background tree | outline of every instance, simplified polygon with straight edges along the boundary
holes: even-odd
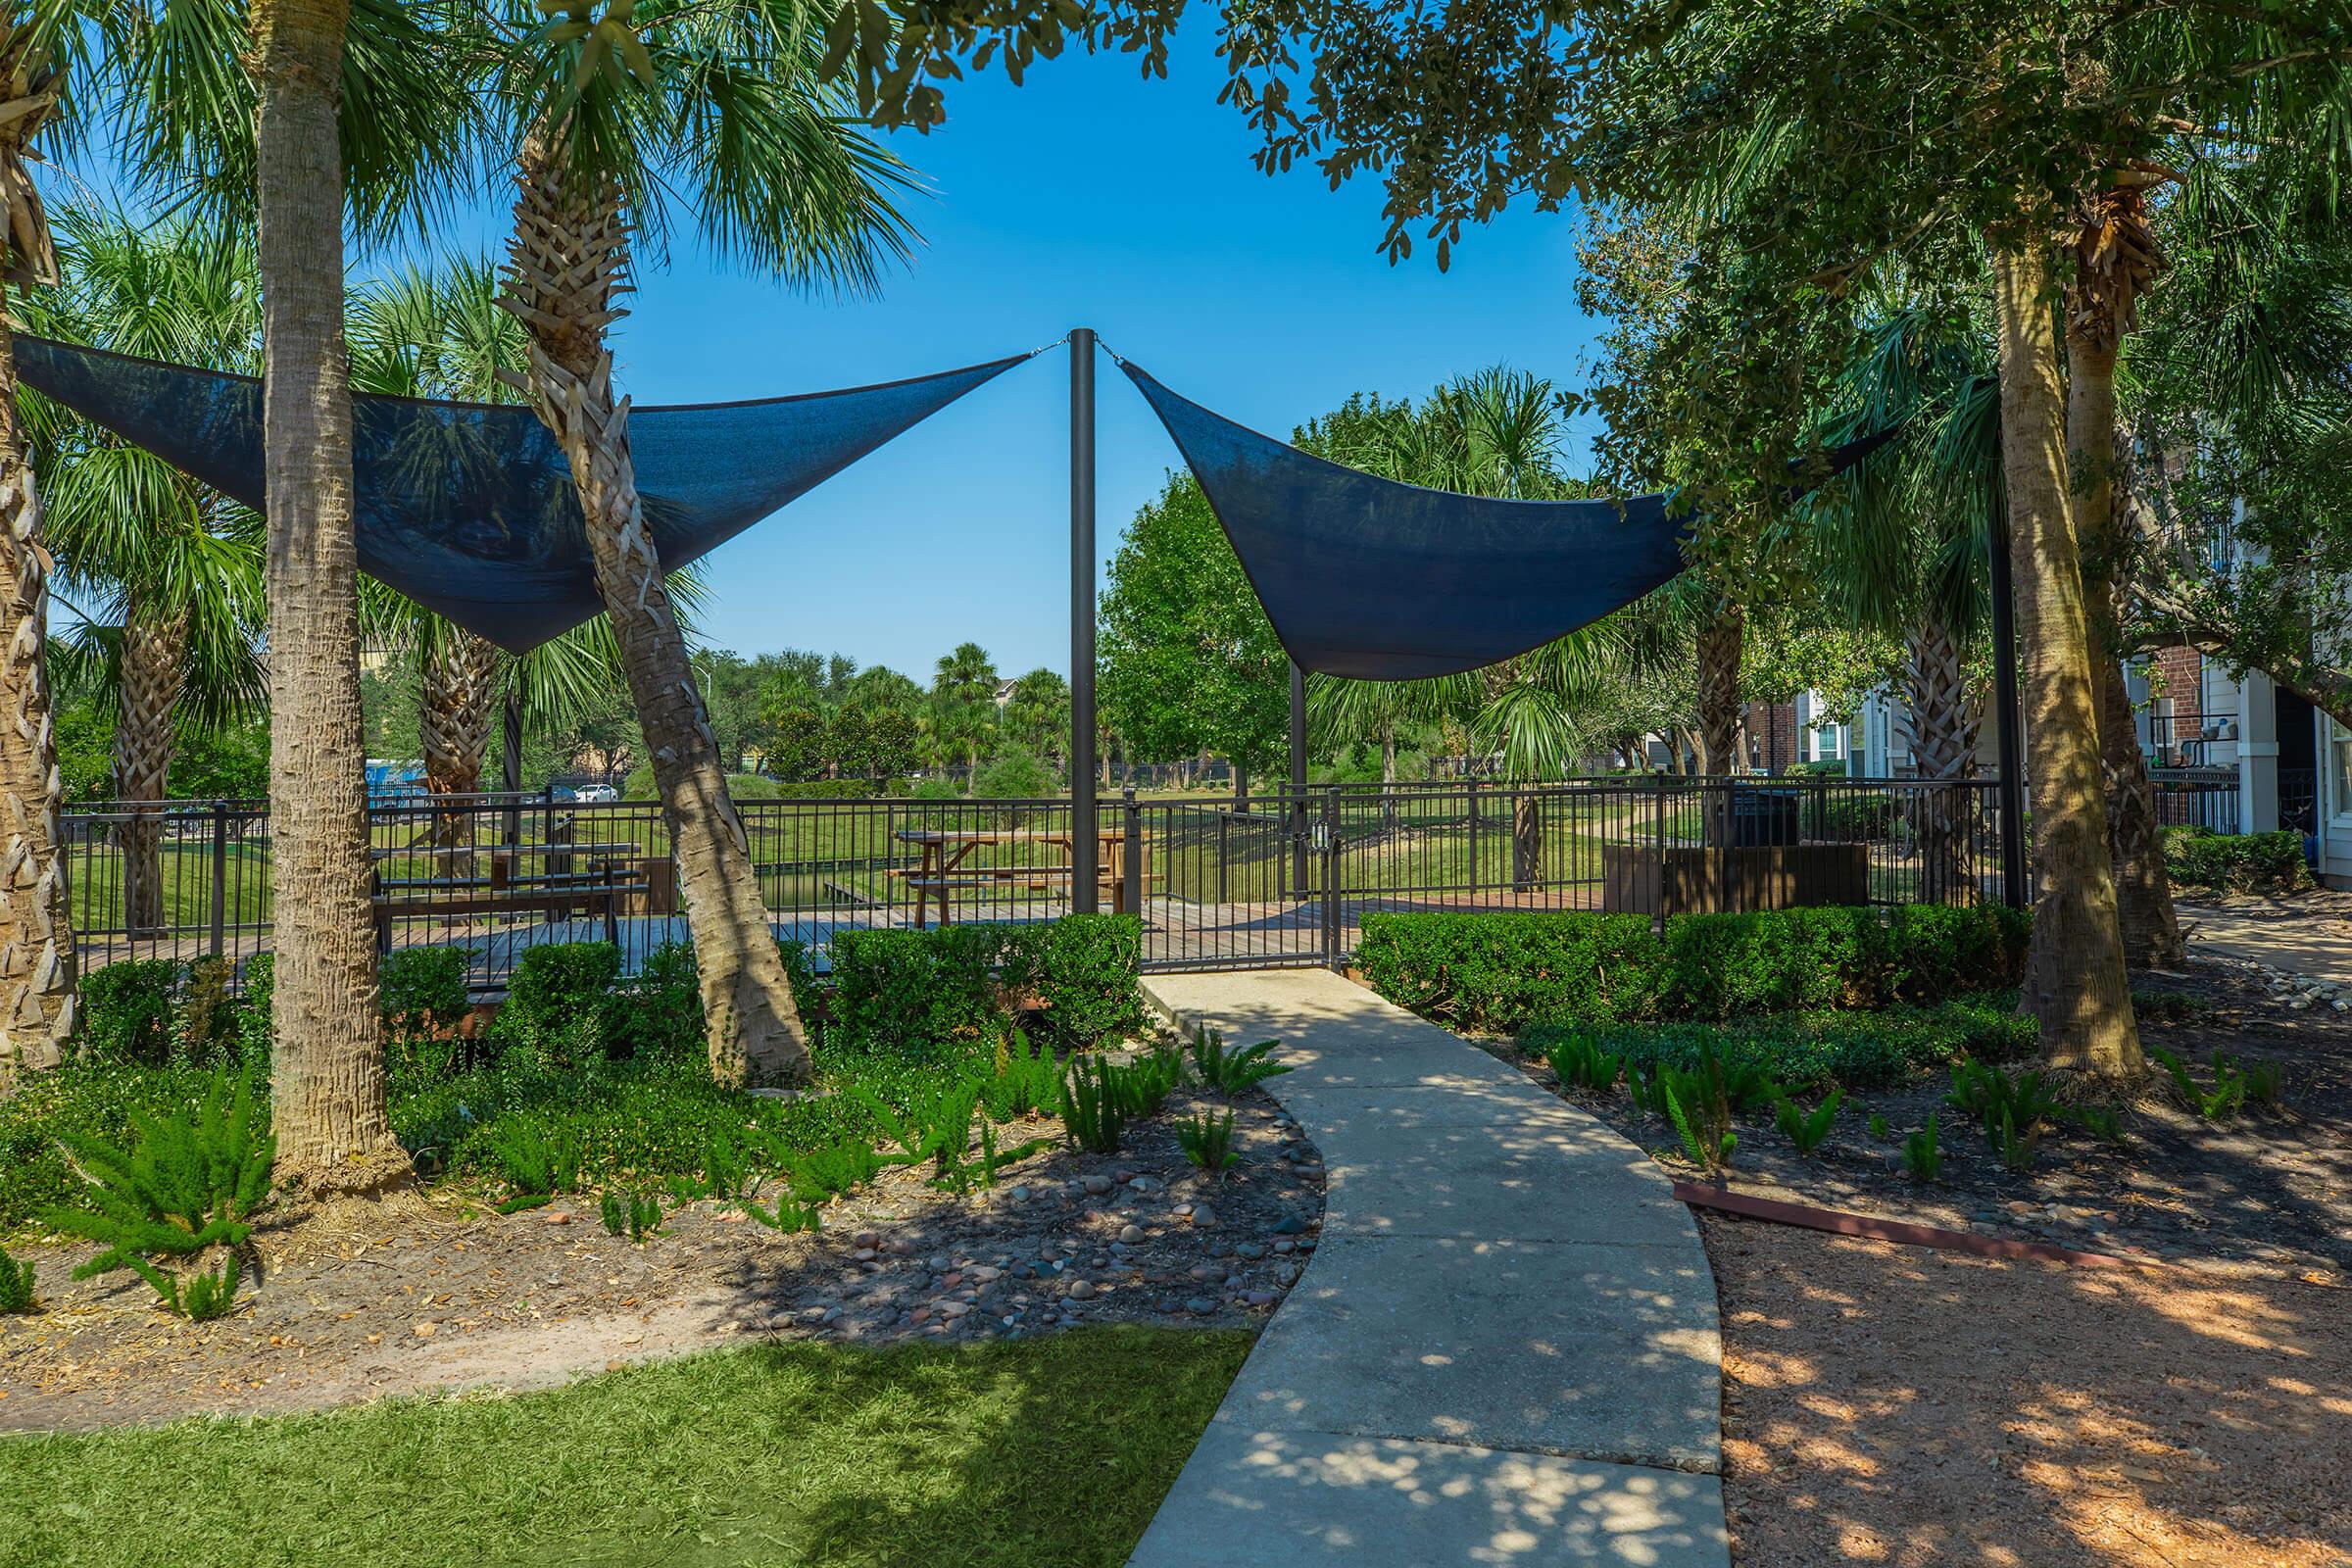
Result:
[[[1003,713],[1004,726],[1014,743],[1041,759],[1057,759],[1067,754],[1071,697],[1068,683],[1058,672],[1041,666],[1015,679]]]
[[[1140,509],[1110,565],[1099,612],[1099,688],[1102,710],[1137,760],[1163,762],[1203,755],[1223,756],[1235,765],[1237,795],[1246,799],[1249,773],[1279,767],[1287,749],[1289,662],[1203,493],[1190,474],[1170,477],[1158,498]]]
[[[847,100],[816,68],[822,44],[806,10],[774,0],[658,0],[594,9],[584,0],[546,19],[517,5],[485,4],[478,36],[494,65],[495,99],[517,168],[507,304],[530,333],[528,396],[569,462],[595,566],[650,747],[694,933],[714,1076],[807,1080],[812,1064],[650,531],[644,521],[607,338],[634,264],[681,220],[713,251],[792,283],[861,287],[906,249],[907,228],[890,199],[906,181],[902,166],[846,122]]]

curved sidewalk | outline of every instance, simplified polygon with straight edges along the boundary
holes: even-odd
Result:
[[[1693,1223],[1664,1175],[1635,1146],[1486,1054],[1329,971],[1305,969],[1151,977],[1146,990],[1184,1029],[1205,1022],[1237,1045],[1277,1038],[1290,1072],[1266,1084],[1322,1151],[1329,1180],[1324,1227],[1308,1267],[1269,1325],[1130,1561],[1130,1568],[1269,1568],[1343,1563],[1354,1568],[1621,1564],[1657,1568],[1725,1568],[1729,1561],[1719,1482],[1720,1345],[1712,1277]]]

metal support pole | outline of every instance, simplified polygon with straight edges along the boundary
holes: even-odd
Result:
[[[2027,871],[2021,714],[2010,535],[2005,509],[1996,509],[1990,544],[1989,569],[1994,662],[1995,728],[1998,771],[1997,794],[2004,903],[2017,909],[2027,906]]]
[[[504,703],[503,729],[502,789],[510,798],[503,824],[505,843],[511,848],[519,843],[520,831],[521,756],[523,744],[523,713],[519,682],[510,685]]]
[[[1071,332],[1070,539],[1071,732],[1069,754],[1071,831],[1072,911],[1092,914],[1099,909],[1099,845],[1096,774],[1096,333],[1083,326]]]
[[[225,948],[227,879],[227,808],[224,802],[217,800],[213,804],[211,830],[211,869],[210,947],[211,955],[216,960],[223,956]]]
[[[1291,814],[1294,849],[1294,884],[1302,894],[1307,880],[1307,847],[1305,840],[1307,817],[1307,758],[1305,706],[1305,671],[1294,661],[1289,663],[1290,681],[1288,789],[1292,802]]]

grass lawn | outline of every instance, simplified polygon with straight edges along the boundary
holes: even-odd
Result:
[[[0,1440],[0,1564],[265,1568],[269,1565],[690,1564],[700,1568],[926,1564],[928,1568],[1111,1568],[1125,1560],[1248,1351],[1245,1334],[1103,1328],[972,1347],[877,1349],[785,1343],[632,1368],[544,1393],[398,1401],[325,1414]]]

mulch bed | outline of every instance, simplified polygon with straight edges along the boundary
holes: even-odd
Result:
[[[2352,1013],[2291,1004],[2255,966],[2230,959],[2198,957],[2181,973],[2145,977],[2141,986],[2188,997],[2194,1010],[2177,1022],[2142,1019],[2142,1039],[2182,1055],[2202,1081],[2211,1052],[2279,1063],[2284,1070],[2283,1113],[2254,1109],[2224,1125],[2201,1121],[2158,1089],[2125,1111],[2129,1147],[2112,1148],[2074,1128],[2045,1135],[2034,1171],[2009,1172],[1982,1135],[1943,1101],[1949,1081],[1931,1074],[1899,1088],[1850,1095],[1829,1140],[1804,1157],[1770,1124],[1744,1123],[1727,1182],[1733,1191],[2130,1257],[2172,1260],[2232,1272],[2272,1273],[2340,1284],[2352,1277]],[[1681,1158],[1672,1126],[1636,1109],[1621,1091],[1608,1097],[1570,1096],[1684,1175],[1697,1174]],[[1937,1114],[1944,1174],[1936,1185],[1917,1183],[1901,1167],[1902,1139]],[[1874,1140],[1867,1129],[1872,1113],[1885,1117],[1888,1136]],[[1519,1063],[1548,1085],[1550,1072],[1539,1061]]]
[[[447,1189],[387,1216],[379,1228],[327,1241],[282,1223],[256,1227],[263,1269],[227,1319],[195,1325],[158,1311],[148,1286],[127,1273],[72,1283],[88,1247],[15,1248],[36,1266],[43,1312],[0,1319],[0,1428],[73,1428],[207,1413],[270,1413],[465,1384],[533,1387],[621,1363],[774,1336],[883,1342],[1015,1337],[1080,1324],[1152,1320],[1227,1328],[1260,1324],[1298,1276],[1322,1221],[1321,1158],[1264,1094],[1234,1096],[1236,1164],[1220,1182],[1201,1179],[1176,1143],[1176,1119],[1228,1102],[1180,1091],[1112,1156],[1054,1149],[1003,1172],[996,1190],[958,1197],[926,1186],[927,1169],[897,1169],[825,1208],[821,1231],[778,1237],[726,1206],[702,1201],[670,1212],[662,1232],[637,1245],[604,1231],[594,1195],[507,1217]]]
[[[1724,1337],[1724,1486],[1736,1563],[1747,1568],[1842,1563],[1927,1568],[1962,1563],[2132,1568],[2341,1568],[2352,1559],[2352,1297],[2285,1278],[2198,1276],[2174,1267],[2096,1269],[1995,1260],[1700,1214],[1717,1285]]]

